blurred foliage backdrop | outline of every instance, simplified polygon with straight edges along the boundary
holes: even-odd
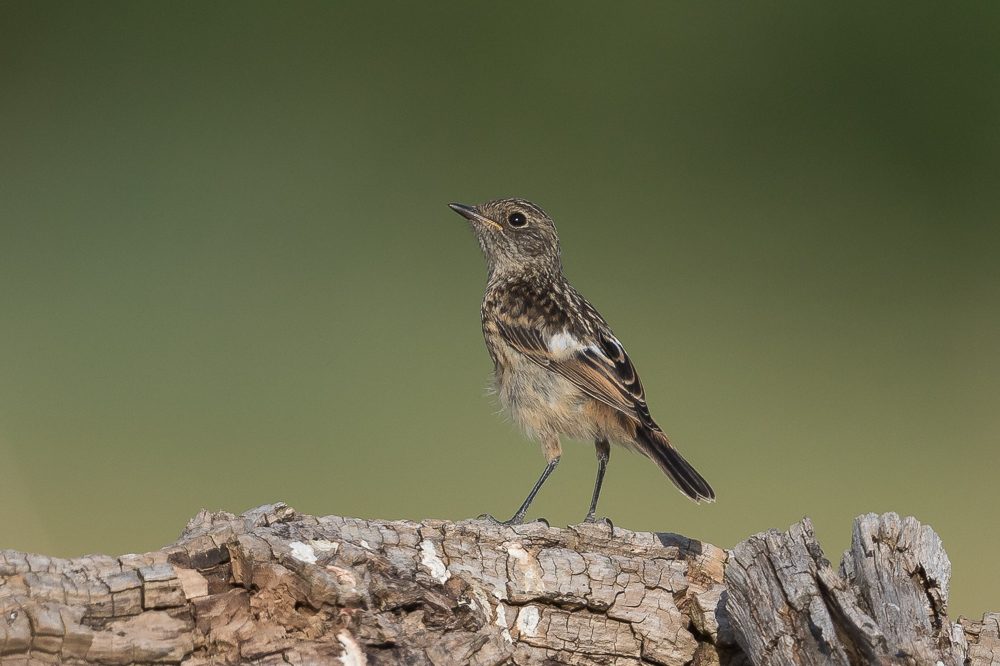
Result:
[[[812,517],[831,561],[849,544],[852,518],[869,511],[914,515],[940,533],[954,565],[952,615],[1000,610],[997,454],[1000,434],[1000,5],[992,4],[501,3],[50,3],[4,1],[0,15],[0,546],[63,556],[144,551],[169,544],[198,509],[240,511],[280,499],[303,512],[414,520],[512,514],[544,466],[537,445],[524,440],[483,396],[491,368],[478,323],[486,267],[470,231],[446,205],[519,195],[546,208],[560,229],[567,276],[608,318],[643,375],[653,416],[718,491],[718,504],[698,507],[682,498],[649,461],[615,450],[600,509],[623,528],[677,532],[729,548],[752,533]],[[579,522],[586,512],[596,466],[592,445],[568,443],[563,462],[532,508],[558,526]]]

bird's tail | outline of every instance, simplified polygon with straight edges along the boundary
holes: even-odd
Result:
[[[655,430],[645,427],[639,427],[637,431],[637,444],[640,451],[657,464],[664,473],[682,493],[697,503],[702,501],[713,502],[716,496],[710,485],[680,454],[661,431]]]

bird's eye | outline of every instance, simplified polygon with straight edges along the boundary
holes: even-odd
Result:
[[[527,224],[527,220],[525,215],[519,212],[516,212],[511,214],[508,218],[509,224],[513,227],[522,227]]]

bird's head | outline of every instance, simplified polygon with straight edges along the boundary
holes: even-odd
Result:
[[[560,247],[554,223],[545,212],[529,201],[511,198],[489,201],[473,207],[454,203],[448,205],[469,221],[487,261],[490,276],[501,274],[514,274],[526,271],[550,271],[561,272]]]

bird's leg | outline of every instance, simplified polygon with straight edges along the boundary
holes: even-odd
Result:
[[[510,526],[522,524],[528,509],[543,484],[558,464],[561,456],[561,445],[557,434],[542,437],[542,448],[547,460],[547,466],[524,502],[512,518],[507,521],[498,521],[492,516],[488,514],[482,514],[479,518],[484,518],[502,525]],[[539,518],[538,521],[549,524],[544,518]]]
[[[522,524],[525,516],[530,505],[534,499],[537,493],[548,477],[556,467],[561,458],[557,457],[549,461],[544,471],[522,505],[511,519],[504,521],[498,521],[492,516],[488,514],[482,514],[479,518],[489,520],[501,525],[509,526]],[[547,523],[547,521],[542,517],[539,521]]]
[[[589,511],[585,519],[588,523],[598,522],[595,517],[596,515],[596,509],[600,494],[610,454],[610,443],[605,439],[595,441],[596,452],[598,463],[598,470],[592,500]],[[613,534],[614,529],[613,525],[609,519],[605,517],[599,522],[605,522],[610,526]]]

